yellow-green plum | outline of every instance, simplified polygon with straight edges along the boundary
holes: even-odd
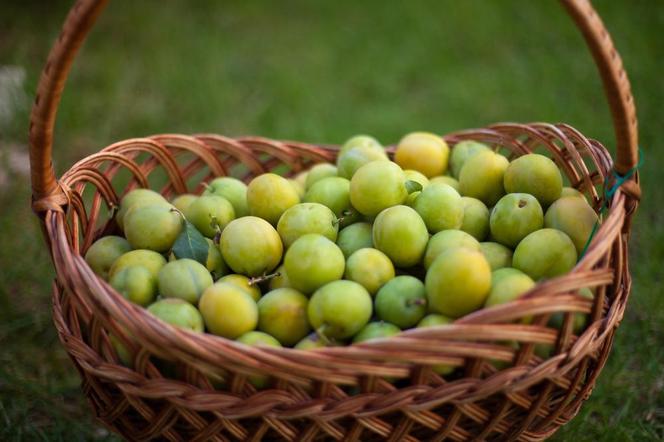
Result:
[[[272,336],[263,332],[257,331],[250,331],[237,338],[236,341],[246,345],[253,346],[281,347],[281,343]],[[267,376],[259,375],[248,376],[248,380],[255,388],[260,389],[267,387],[270,383],[270,378]]]
[[[344,280],[339,280],[327,284],[317,290],[310,299],[308,307],[308,314],[309,322],[317,333],[325,339],[344,339],[349,338],[357,333],[368,323],[372,313],[372,299],[366,289],[356,282]]]
[[[409,194],[404,203],[404,205],[408,206],[409,207],[414,207],[415,202],[421,193],[421,191],[416,191]]]
[[[116,222],[121,229],[124,230],[124,217],[131,208],[138,205],[149,205],[162,204],[167,205],[169,204],[161,194],[149,189],[141,189],[132,190],[122,197],[118,211],[116,215]]]
[[[528,275],[516,269],[510,268],[502,268],[492,272],[492,279],[491,290],[484,304],[485,307],[490,307],[510,302],[516,299],[525,293],[533,287],[535,283]],[[529,323],[532,321],[532,317],[523,318],[522,322]]]
[[[288,181],[294,188],[296,191],[301,201],[303,199],[306,193],[306,190],[304,186],[297,181],[289,178]]]
[[[238,179],[230,177],[221,177],[213,180],[208,184],[206,189],[203,193],[203,195],[216,195],[225,198],[233,207],[235,215],[237,218],[245,216],[249,214],[247,203],[247,185]]]
[[[307,314],[308,298],[301,293],[291,288],[281,288],[271,291],[264,295],[258,302],[259,318],[258,329],[276,338],[282,345],[291,346],[296,344],[308,334],[311,329],[308,320]]]
[[[293,186],[287,179],[272,173],[267,173],[255,177],[250,183],[247,190],[247,202],[250,214],[263,219],[276,226],[277,223],[282,214],[289,208],[300,202],[300,198],[296,190]]]
[[[306,179],[308,175],[308,170],[303,170],[305,171],[300,172],[291,179],[296,182],[304,189],[306,183]]]
[[[167,298],[179,298],[196,305],[204,290],[211,286],[214,282],[210,273],[205,266],[194,260],[185,258],[167,263],[160,271],[158,275],[158,285],[160,296]]]
[[[181,215],[173,208],[169,205],[152,205],[150,206],[135,206],[125,215],[124,222],[124,229],[126,237],[133,249],[147,249],[162,253],[167,251],[171,248],[181,231],[183,226],[183,221]]]
[[[567,273],[575,266],[577,259],[577,253],[574,244],[568,235],[558,230],[548,228],[544,228],[528,235],[519,243],[514,252],[513,259],[513,267],[519,269],[536,281],[545,278],[550,278]]]
[[[378,140],[371,136],[362,134],[354,136],[347,140],[342,146],[339,152],[339,156],[340,155],[351,149],[359,147],[367,147],[382,151],[384,148]]]
[[[373,247],[372,232],[372,225],[363,221],[358,223],[352,224],[342,229],[338,234],[336,243],[340,248],[346,259],[356,251],[363,248],[369,248]]]
[[[386,254],[397,267],[405,268],[414,266],[420,262],[427,246],[429,238],[428,232],[424,222],[414,209],[406,206],[396,206],[383,210],[376,218],[372,230],[372,239],[375,248]]]
[[[364,248],[356,251],[347,259],[345,271],[345,279],[354,281],[362,285],[372,296],[387,282],[395,277],[395,270],[393,265],[389,258],[382,252],[373,248]]]
[[[269,286],[270,290],[274,290],[280,288],[290,288],[290,282],[284,266],[282,263],[275,271],[276,275],[269,280]]]
[[[246,333],[255,329],[258,323],[258,307],[252,297],[239,287],[228,283],[218,282],[204,290],[199,302],[199,308],[207,329],[210,333],[230,339],[234,339]]]
[[[448,250],[436,258],[426,273],[425,284],[430,311],[454,318],[458,318],[481,308],[489,293],[491,286],[491,268],[481,252],[467,248],[462,247]]]
[[[291,207],[284,212],[277,225],[277,230],[282,240],[283,244],[286,248],[290,247],[294,241],[306,234],[319,234],[324,236],[332,241],[336,241],[338,232],[338,223],[335,214],[327,207],[318,203],[301,203]]]
[[[94,272],[104,280],[108,280],[108,273],[113,263],[122,255],[130,251],[131,247],[125,238],[117,236],[105,236],[94,242],[88,249],[85,255],[85,260]]]
[[[459,189],[459,184],[458,180],[450,176],[436,176],[429,179],[429,184],[446,184],[450,186],[456,190],[458,192],[460,188]]]
[[[328,177],[316,182],[306,193],[303,200],[305,202],[322,204],[330,209],[338,219],[340,229],[358,221],[360,217],[359,213],[352,207],[350,200],[350,181],[344,178],[338,177]]]
[[[135,265],[126,267],[114,274],[110,280],[110,285],[115,289],[126,299],[134,303],[144,307],[153,302],[157,294],[157,279],[152,275],[150,271],[144,267]]]
[[[553,228],[561,231],[567,234],[573,242],[579,255],[581,254],[595,225],[598,221],[598,217],[594,210],[589,206],[585,199],[577,197],[564,197],[555,201],[547,210],[544,220],[544,226],[548,228]]]
[[[534,196],[523,193],[511,193],[501,198],[494,207],[491,212],[490,219],[490,229],[492,237],[494,240],[508,247],[514,247],[524,238],[529,234],[543,227],[544,218],[542,209],[538,201]]]
[[[328,163],[319,163],[310,168],[305,183],[305,190],[307,190],[313,186],[317,182],[325,178],[337,176],[337,168],[335,165]]]
[[[453,177],[459,177],[460,172],[465,163],[468,159],[481,152],[490,151],[488,146],[479,142],[471,140],[465,140],[459,142],[452,148],[450,158],[450,169]]]
[[[582,332],[586,324],[589,315],[579,312],[573,313],[573,323],[572,327],[573,333],[578,334]],[[560,312],[552,314],[552,315],[548,323],[548,325],[555,328],[562,329],[564,320],[564,314]],[[578,295],[591,300],[594,299],[594,295],[591,289],[584,287],[579,290]]]
[[[378,161],[388,162],[389,160],[387,155],[384,150],[365,146],[359,146],[347,150],[339,155],[336,163],[338,176],[345,178],[350,180],[361,167],[371,162]]]
[[[326,344],[326,340],[322,338],[315,332],[311,333],[297,343],[293,348],[300,350],[310,350],[318,348],[321,348],[329,346],[329,340]]]
[[[378,321],[374,322],[370,322],[357,333],[353,338],[353,344],[364,342],[391,337],[400,333],[401,329],[395,325],[384,321]]]
[[[306,234],[297,239],[286,252],[284,260],[284,265],[292,287],[307,295],[312,293],[325,284],[342,278],[344,272],[345,262],[343,253],[336,244],[325,237],[317,234]]]
[[[578,190],[572,187],[563,187],[561,193],[560,198],[569,197],[576,197],[581,198],[585,201],[587,201],[585,195]]]
[[[433,313],[426,316],[417,324],[417,328],[423,328],[446,325],[451,324],[454,320],[446,316],[439,314]],[[432,365],[432,370],[436,373],[440,375],[446,375],[452,373],[456,367],[452,366],[443,364]]]
[[[403,170],[405,176],[407,180],[413,181],[419,184],[424,188],[429,185],[429,179],[425,175],[418,171],[410,169]]]
[[[252,216],[248,216],[232,220],[222,232],[219,246],[225,262],[235,273],[243,274],[249,276],[258,276],[268,273],[278,266],[283,254],[283,246],[280,236],[271,224],[260,218]]]
[[[375,299],[375,305],[376,315],[379,319],[393,324],[402,329],[413,327],[425,316],[427,309],[426,293],[424,283],[417,278],[409,275],[400,275],[384,284],[377,293]]]
[[[471,235],[479,241],[483,241],[489,233],[489,228],[490,212],[484,203],[476,198],[466,197],[462,197],[463,206],[464,210],[463,219],[460,229]]]
[[[539,154],[527,154],[513,160],[505,172],[504,177],[504,184],[505,190],[509,193],[527,193],[533,195],[540,203],[543,208],[547,207],[561,196],[563,182],[561,172],[554,162],[547,157]]]
[[[176,298],[162,299],[150,305],[147,309],[148,311],[162,320],[174,326],[202,333],[204,330],[204,322],[200,312],[191,304],[183,300]]]
[[[199,196],[192,194],[182,194],[175,197],[171,202],[171,203],[175,208],[184,213],[191,203],[193,203]]]
[[[114,274],[129,266],[142,266],[149,270],[152,275],[156,278],[159,272],[164,265],[166,265],[166,259],[159,253],[149,250],[132,250],[122,255],[114,262],[109,271],[109,278],[113,278]]]
[[[251,280],[247,277],[243,275],[235,274],[231,274],[223,277],[218,280],[217,283],[225,283],[233,285],[246,293],[251,296],[252,299],[257,302],[261,297],[261,292],[260,288],[257,284],[253,284]]]
[[[235,219],[235,214],[232,204],[227,200],[220,196],[212,194],[213,195],[203,195],[190,204],[188,208],[183,212],[187,220],[191,222],[203,235],[209,238],[213,238],[216,234],[224,229],[229,222]]]
[[[463,167],[459,173],[459,185],[461,195],[475,198],[480,200],[488,207],[492,206],[506,193],[503,184],[503,178],[509,162],[505,157],[492,151],[488,150],[475,154],[466,160]]]
[[[212,275],[213,279],[218,279],[229,272],[229,269],[224,261],[218,246],[210,239],[206,238],[208,245],[208,254],[205,266]]]
[[[404,169],[412,169],[420,172],[427,177],[432,177],[437,175],[441,175],[447,170],[449,155],[449,147],[443,138],[431,133],[423,132],[416,132],[405,135],[399,142],[396,148],[394,159],[396,163]]]
[[[372,216],[377,215],[384,209],[401,204],[405,201],[408,195],[405,176],[402,170],[397,164],[387,161],[375,161],[362,166],[353,176],[350,183],[350,197],[352,206],[364,215]]]
[[[460,230],[444,230],[433,235],[429,240],[426,249],[423,261],[424,266],[427,270],[439,255],[451,249],[463,247],[478,251],[480,250],[480,244],[472,235]]]
[[[494,242],[480,242],[480,249],[489,263],[492,271],[506,267],[511,267],[513,254],[512,250],[501,244]]]
[[[462,199],[458,192],[448,185],[442,184],[432,184],[422,190],[420,194],[414,202],[413,207],[424,221],[429,231],[433,233],[448,229],[459,229],[463,223],[464,213],[464,208]]]

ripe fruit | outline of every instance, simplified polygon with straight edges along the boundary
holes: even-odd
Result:
[[[404,169],[413,169],[419,171],[427,177],[432,177],[438,175],[442,175],[447,169],[449,153],[449,148],[444,139],[432,133],[420,132],[415,132],[407,135],[402,138],[397,146],[395,153],[395,162]]]
[[[350,199],[350,181],[344,178],[338,177],[331,177],[322,179],[314,184],[306,193],[304,197],[305,202],[322,204],[330,209],[339,220],[340,229],[353,223],[359,218],[359,213],[351,206]]]
[[[352,205],[363,215],[374,216],[389,207],[402,204],[408,195],[406,188],[406,179],[404,173],[397,164],[386,161],[379,161],[369,163],[357,170],[350,183],[350,197]]]
[[[338,230],[338,224],[337,219],[333,212],[327,207],[321,204],[315,203],[301,203],[293,206],[286,210],[280,218],[277,226],[277,230],[285,247],[290,247],[293,242],[303,235],[312,233],[319,234],[324,236],[332,241],[336,241]]]
[[[570,187],[563,187],[561,193],[560,198],[569,197],[577,197],[582,198],[585,202],[586,200],[586,196],[578,190],[574,188]]]
[[[203,318],[198,310],[188,302],[177,298],[166,298],[158,301],[150,305],[147,309],[148,311],[162,320],[174,326],[190,330],[201,333],[204,331],[204,325]]]
[[[453,176],[458,178],[461,170],[467,160],[480,152],[489,151],[489,147],[482,143],[471,140],[464,140],[456,144],[451,151],[450,160],[450,169]]]
[[[511,193],[501,198],[491,212],[490,219],[490,228],[492,237],[498,242],[509,247],[514,247],[525,237],[529,234],[542,228],[543,224],[543,211],[537,199],[531,195],[522,193]]]
[[[217,195],[203,195],[190,204],[184,214],[187,219],[206,237],[211,238],[224,229],[228,223],[235,218],[235,213],[232,204],[224,198]]]
[[[459,189],[459,184],[458,180],[450,176],[442,175],[444,176],[439,176],[433,177],[429,179],[429,184],[446,184],[450,186],[456,190],[458,193]]]
[[[126,215],[124,219],[124,229],[127,240],[134,249],[147,249],[162,253],[170,249],[180,233],[183,225],[183,221],[179,213],[172,209],[171,205],[153,205],[149,206],[134,206]]]
[[[383,147],[374,137],[367,135],[356,135],[347,140],[343,145],[340,150],[339,155],[340,155],[351,149],[359,147],[367,147],[382,151]]]
[[[539,201],[544,209],[560,197],[562,190],[562,176],[560,171],[554,162],[550,159],[542,155],[536,154],[529,154],[520,157],[512,161],[505,172],[504,179],[505,190],[509,193],[527,193],[533,195]]]
[[[361,146],[359,147],[351,148],[339,154],[337,160],[338,176],[345,178],[350,180],[354,175],[358,169],[367,164],[374,161],[381,161],[388,162],[389,160],[387,155],[383,149],[378,149],[371,147]]]
[[[490,307],[501,304],[507,303],[516,299],[532,288],[536,284],[528,275],[516,269],[510,268],[503,268],[493,272],[491,290],[485,302],[485,307]],[[533,320],[530,316],[529,318],[524,318],[522,322],[529,323]]]
[[[512,258],[513,254],[512,250],[499,243],[493,242],[483,242],[479,244],[481,250],[491,267],[492,271],[502,268],[512,266]]]
[[[252,299],[257,302],[261,297],[261,291],[258,284],[252,284],[250,279],[243,275],[235,274],[231,274],[223,277],[218,280],[217,283],[225,283],[230,284],[240,289],[246,293],[251,296]]]
[[[273,337],[263,332],[257,331],[250,331],[237,338],[236,342],[242,343],[246,345],[253,346],[281,347],[281,344]],[[255,388],[260,389],[267,387],[270,382],[269,376],[258,375],[253,376],[249,376],[248,380]]]
[[[209,247],[208,250],[208,254],[205,267],[212,275],[213,279],[217,279],[229,272],[229,270],[224,261],[218,246],[210,239],[206,238]]]
[[[175,208],[184,213],[191,203],[193,203],[198,197],[197,195],[189,194],[182,194],[175,197],[171,202],[171,203]]]
[[[335,165],[327,163],[321,163],[315,165],[309,169],[305,183],[305,189],[309,189],[317,182],[325,178],[337,176],[337,168]]]
[[[488,150],[476,154],[466,160],[463,167],[459,173],[459,179],[460,193],[467,196],[479,199],[489,207],[493,206],[505,193],[503,185],[503,177],[510,162],[505,157],[492,151]]]
[[[230,339],[234,339],[247,332],[254,330],[258,322],[258,307],[250,295],[238,287],[231,284],[217,282],[203,292],[199,302],[199,309],[203,317],[207,330],[212,333]]]
[[[375,298],[375,303],[376,315],[380,319],[396,325],[402,329],[413,327],[425,316],[427,309],[426,293],[424,285],[419,279],[409,275],[402,275],[390,280],[380,288]]]
[[[555,229],[545,228],[532,233],[525,237],[516,248],[513,257],[513,266],[527,274],[534,280],[554,277],[566,273],[572,269],[576,263],[577,255],[575,247],[571,239],[564,233]]]
[[[322,235],[314,234],[307,234],[302,236],[294,242],[285,254],[284,265],[292,287],[306,294],[312,293],[325,284],[342,278],[344,271],[345,262],[343,254],[337,245]]]
[[[414,202],[413,207],[421,217],[428,228],[429,232],[434,233],[447,229],[456,229],[460,228],[463,222],[464,214],[463,202],[458,192],[448,185],[442,184],[432,184],[422,190],[420,194]]]
[[[112,265],[108,273],[109,279],[113,277],[114,274],[129,266],[142,266],[149,270],[152,275],[156,278],[160,270],[166,263],[166,259],[159,253],[149,250],[133,250],[120,256]]]
[[[108,281],[108,274],[111,267],[117,258],[131,250],[131,246],[126,239],[118,236],[107,236],[99,239],[92,244],[88,249],[85,255],[85,260],[93,271],[103,279]]]
[[[178,259],[167,264],[161,269],[158,275],[158,285],[160,295],[167,298],[173,297],[182,299],[195,305],[205,289],[212,285],[214,281],[206,267],[194,260],[190,259]]]
[[[414,181],[418,183],[424,188],[429,185],[429,179],[423,174],[415,170],[410,169],[406,169],[403,171],[407,180]]]
[[[282,264],[275,271],[278,275],[274,277],[269,280],[269,286],[270,290],[274,290],[280,288],[290,288],[290,282],[287,274],[285,270],[285,266]]]
[[[267,173],[254,178],[250,183],[247,190],[247,202],[250,214],[268,221],[271,225],[276,225],[282,214],[289,208],[300,202],[300,198],[296,190],[288,180],[278,175],[271,173]]]
[[[324,340],[319,337],[315,332],[308,335],[296,344],[293,348],[300,350],[308,350],[325,347],[327,346]]]
[[[344,228],[339,232],[336,243],[342,251],[346,259],[356,251],[360,249],[373,247],[372,232],[372,226],[368,223],[361,222],[359,223],[352,224]]]
[[[304,196],[306,192],[306,190],[304,186],[299,182],[293,179],[288,179],[288,181],[293,187],[296,191],[297,194],[300,199],[301,200]]]
[[[438,256],[451,249],[463,247],[478,251],[480,250],[480,244],[475,238],[467,233],[460,230],[444,230],[432,236],[429,240],[426,249],[423,261],[424,266],[427,270]]]
[[[150,189],[144,189],[135,189],[124,195],[120,202],[120,206],[116,216],[116,222],[121,229],[124,230],[124,217],[129,210],[136,205],[150,205],[161,204],[168,205],[168,203],[162,195]]]
[[[462,199],[464,210],[463,221],[459,230],[465,231],[480,241],[485,239],[489,232],[489,224],[490,214],[488,209],[484,203],[477,199],[469,197],[462,197]]]
[[[400,333],[401,331],[396,325],[381,321],[376,322],[371,322],[364,327],[354,336],[353,341],[354,344],[379,339],[387,338]]]
[[[252,216],[248,216],[231,221],[222,232],[219,246],[225,262],[234,272],[250,276],[258,276],[272,271],[280,262],[283,254],[283,246],[278,233],[268,222],[260,218]]]
[[[387,255],[397,267],[407,268],[415,265],[420,262],[426,248],[429,237],[426,226],[415,210],[406,206],[395,206],[384,210],[376,217],[372,231],[373,246]]]
[[[291,346],[295,344],[306,336],[310,330],[307,315],[308,298],[301,293],[291,288],[281,288],[269,292],[258,301],[259,318],[258,329],[269,334],[275,338],[283,345]]]
[[[354,281],[360,284],[372,295],[376,293],[380,287],[395,276],[395,272],[393,264],[387,256],[379,250],[372,248],[363,248],[353,253],[346,262],[345,279]]]
[[[110,280],[110,285],[115,289],[126,299],[134,303],[145,307],[154,301],[157,294],[157,280],[146,267],[138,266],[128,266],[117,272],[113,276]]]
[[[310,299],[308,307],[308,317],[310,323],[317,333],[327,339],[344,339],[353,336],[368,323],[372,313],[372,298],[363,286],[352,281],[338,280],[327,284],[317,290]]]
[[[221,177],[215,179],[209,183],[202,195],[216,195],[225,198],[233,207],[235,215],[237,218],[249,215],[247,203],[247,185],[238,179],[230,177]]]
[[[491,268],[481,252],[466,248],[455,248],[443,253],[432,263],[427,272],[425,282],[427,297],[431,311],[455,318],[461,317],[482,307],[489,293],[491,285]]]
[[[578,197],[565,197],[557,200],[549,207],[544,218],[544,223],[545,227],[557,229],[567,234],[573,242],[579,255],[580,255],[585,247],[596,222],[598,222],[598,217],[594,210],[587,204],[586,200]]]

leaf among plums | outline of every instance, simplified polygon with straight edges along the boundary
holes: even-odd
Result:
[[[173,245],[172,250],[177,259],[187,258],[195,260],[204,265],[206,265],[209,248],[208,244],[204,236],[190,222],[185,220],[182,231]]]
[[[414,192],[422,191],[423,187],[421,184],[416,181],[412,180],[408,180],[404,183],[407,191],[409,195],[410,194]]]

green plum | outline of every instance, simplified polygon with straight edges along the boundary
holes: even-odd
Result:
[[[307,295],[312,293],[325,284],[342,278],[345,265],[344,255],[337,245],[324,236],[316,234],[306,234],[297,239],[285,253],[284,264],[291,286]]]
[[[151,205],[147,206],[135,206],[125,215],[124,222],[124,228],[126,237],[133,249],[147,249],[162,253],[168,251],[172,246],[179,235],[183,227],[183,221],[181,215],[173,208],[169,205]]]
[[[511,162],[504,175],[504,184],[505,190],[509,193],[527,193],[533,195],[540,203],[543,208],[547,207],[561,196],[563,182],[561,172],[554,162],[547,157],[539,154],[527,154],[515,159]]]
[[[429,240],[426,249],[423,261],[424,266],[427,270],[439,255],[447,251],[456,248],[463,247],[478,251],[480,250],[480,244],[474,237],[467,233],[460,230],[444,230],[433,235]]]
[[[370,322],[357,333],[353,338],[353,344],[391,337],[400,333],[401,329],[395,325],[384,321],[379,321],[375,322]]]
[[[494,207],[491,212],[490,219],[490,229],[492,237],[496,241],[506,246],[513,248],[524,238],[529,234],[543,227],[544,218],[542,209],[537,199],[531,195],[523,193],[511,193],[501,198]]]
[[[491,290],[483,306],[490,307],[510,302],[516,299],[535,286],[535,282],[526,274],[516,269],[510,268],[502,268],[492,272],[492,279]],[[532,317],[529,316],[522,319],[523,324],[532,322]]]
[[[426,316],[417,324],[417,328],[423,328],[446,325],[453,323],[453,319],[443,315],[433,313]],[[446,375],[450,374],[454,371],[455,367],[453,366],[442,364],[432,365],[432,370],[436,373],[440,375]]]
[[[308,170],[305,170],[300,172],[291,179],[296,182],[304,189],[305,187],[306,181],[308,174]]]
[[[254,216],[262,218],[275,226],[283,213],[289,208],[300,202],[300,198],[296,190],[293,186],[287,179],[272,173],[266,173],[254,178],[250,183],[247,190],[247,202],[250,214]]]
[[[85,255],[85,260],[94,272],[104,280],[108,280],[108,273],[113,263],[122,255],[130,251],[131,247],[125,238],[117,236],[105,236],[94,242],[88,249]]]
[[[114,274],[110,280],[110,285],[120,293],[125,298],[134,303],[144,307],[153,302],[157,294],[157,280],[146,267],[135,265],[126,267]]]
[[[304,202],[322,204],[329,208],[336,216],[339,220],[339,226],[342,228],[352,224],[359,219],[359,214],[352,206],[350,202],[350,181],[344,178],[338,177],[324,178],[314,184],[306,193],[304,197]]]
[[[361,167],[353,176],[350,183],[350,197],[352,206],[364,215],[375,216],[385,209],[393,206],[402,204],[406,199],[408,194],[405,175],[397,164],[387,161],[379,161],[369,163]]]
[[[228,273],[229,273],[229,269],[224,261],[218,246],[210,239],[206,238],[208,245],[208,254],[205,266],[215,280]]]
[[[372,238],[374,247],[387,255],[397,267],[405,268],[414,266],[420,262],[427,246],[429,237],[426,225],[414,209],[406,206],[395,206],[384,210],[376,218],[372,230]]]
[[[269,334],[274,337],[283,345],[290,346],[294,345],[306,336],[311,330],[307,316],[308,298],[301,293],[291,288],[280,288],[269,292],[258,301],[259,318],[258,329]]]
[[[423,132],[413,132],[403,137],[397,145],[394,158],[396,163],[404,169],[412,169],[422,173],[427,177],[431,177],[444,174],[447,169],[449,156],[449,147],[443,138],[431,133]]]
[[[555,229],[545,228],[528,235],[519,243],[514,252],[513,259],[513,267],[519,269],[535,280],[554,277],[567,273],[575,266],[577,259],[577,253],[573,242],[568,235]]]
[[[217,282],[204,291],[199,302],[199,308],[207,329],[210,333],[230,339],[234,339],[246,333],[255,329],[258,323],[258,307],[252,297],[243,290],[235,285],[222,282]]]
[[[328,346],[328,344],[326,344],[326,340],[321,338],[318,334],[314,332],[315,333],[311,333],[297,343],[293,348],[300,350],[310,350],[318,348],[322,348]]]
[[[296,191],[301,201],[303,199],[306,193],[306,190],[304,186],[297,181],[289,178],[288,181],[294,188]]]
[[[150,305],[147,309],[148,311],[162,320],[174,326],[190,330],[201,333],[204,331],[204,322],[200,312],[193,306],[189,303],[181,299],[175,298],[166,298],[158,301]]]
[[[152,275],[156,278],[159,272],[164,265],[166,265],[166,259],[159,253],[149,250],[132,250],[122,255],[115,260],[108,273],[109,279],[113,277],[114,274],[129,266],[142,266],[149,270]]]
[[[282,240],[283,244],[286,248],[290,247],[294,241],[304,235],[313,233],[322,235],[332,241],[336,241],[338,232],[338,223],[335,214],[327,207],[318,203],[301,203],[293,206],[286,210],[281,217],[277,225],[277,230]]]
[[[196,305],[204,290],[211,286],[214,282],[210,273],[205,266],[194,260],[185,258],[167,263],[160,271],[158,275],[158,285],[160,296],[168,298],[179,298]]]
[[[336,243],[342,251],[346,259],[356,251],[363,248],[369,248],[373,247],[372,232],[372,228],[371,224],[363,222],[352,224],[342,229],[338,234]]]
[[[345,275],[345,279],[354,281],[362,285],[372,296],[387,282],[395,277],[395,270],[393,265],[389,258],[382,252],[373,248],[364,248],[358,250],[351,255],[346,262]]]
[[[306,179],[305,186],[305,190],[307,190],[313,186],[317,182],[325,178],[338,176],[337,172],[337,168],[335,165],[328,163],[319,163],[310,168]]]
[[[586,200],[587,202],[586,197],[583,193],[576,189],[572,187],[563,187],[561,193],[560,198],[569,197],[575,197],[582,198],[585,202]]]
[[[184,213],[187,208],[196,200],[198,199],[198,196],[193,194],[182,194],[175,197],[171,202],[171,203],[175,208]]]
[[[459,177],[461,169],[462,169],[468,159],[481,152],[490,151],[489,147],[487,145],[471,140],[465,140],[459,142],[452,148],[450,158],[450,168],[453,177]]]
[[[480,249],[489,263],[492,271],[506,267],[511,267],[513,254],[512,250],[501,244],[494,242],[480,242]]]
[[[413,207],[425,222],[429,232],[434,233],[448,229],[459,229],[463,223],[464,213],[464,206],[460,194],[450,186],[445,184],[432,184],[422,190],[420,194],[414,202]]]
[[[329,282],[317,290],[310,299],[308,307],[308,314],[309,322],[319,335],[326,339],[344,339],[349,338],[358,332],[368,323],[372,313],[372,299],[366,289],[356,282],[344,280]]]
[[[388,162],[389,160],[387,155],[384,150],[365,146],[361,146],[349,149],[339,155],[337,159],[338,176],[345,178],[350,180],[361,167],[371,162],[378,161]]]
[[[205,236],[212,239],[216,234],[224,229],[229,222],[235,219],[235,214],[232,204],[224,198],[220,196],[212,194],[213,195],[204,195],[192,202],[184,213],[185,217],[189,221]]]
[[[162,204],[167,205],[168,203],[162,195],[152,190],[140,188],[132,190],[122,197],[118,211],[116,215],[116,223],[124,232],[124,218],[126,214],[132,207],[140,205],[149,205]]]
[[[248,216],[232,220],[222,232],[219,245],[224,261],[234,272],[250,276],[260,276],[275,269],[281,260],[283,252],[283,247],[280,236],[271,224],[260,218],[252,216]]]
[[[421,193],[421,191],[416,191],[409,194],[404,204],[405,205],[409,207],[414,207],[415,202]]]
[[[446,184],[450,186],[456,190],[458,193],[459,189],[459,184],[458,180],[450,176],[436,176],[429,179],[429,184]]]
[[[585,199],[577,197],[564,197],[555,201],[548,209],[544,218],[544,226],[548,228],[553,228],[561,231],[567,234],[573,242],[580,257],[583,251],[595,225],[598,221],[598,217],[596,213],[588,204]]]
[[[586,325],[589,316],[580,312],[573,313],[573,323],[572,327],[573,333],[577,334],[577,335],[581,333]],[[564,315],[562,312],[558,312],[551,315],[548,325],[558,329],[562,329],[564,320]],[[591,300],[594,299],[594,295],[591,289],[584,287],[579,290],[578,295]]]
[[[414,181],[421,185],[423,189],[429,185],[429,179],[425,175],[418,171],[410,169],[403,170],[405,176],[407,180]]]
[[[282,263],[275,271],[275,276],[269,279],[269,286],[270,290],[274,290],[280,288],[290,288],[290,282],[284,266]]]
[[[489,293],[491,286],[491,268],[481,252],[467,248],[462,247],[448,250],[437,257],[426,272],[425,285],[430,310],[435,313],[439,313],[454,318],[458,318],[481,308]]]
[[[470,234],[479,241],[483,241],[489,233],[490,219],[490,212],[484,203],[476,198],[466,197],[462,197],[462,199],[464,210],[463,221],[461,225],[460,230]]]
[[[480,200],[488,207],[492,206],[506,193],[503,184],[503,177],[510,162],[505,157],[492,151],[488,150],[476,154],[466,160],[464,165],[459,174],[459,185],[461,195],[475,198]]]
[[[380,142],[373,137],[368,135],[356,135],[347,140],[342,146],[339,152],[339,156],[340,155],[351,149],[359,147],[367,147],[382,151],[384,149]]]
[[[221,177],[213,180],[208,184],[206,189],[203,193],[203,195],[216,195],[225,198],[233,207],[235,215],[237,218],[249,215],[249,210],[247,204],[247,185],[238,179],[230,177]]]
[[[246,345],[253,346],[282,347],[278,340],[266,333],[258,331],[250,331],[237,338],[236,341]],[[255,388],[260,389],[267,387],[270,383],[270,377],[263,375],[254,375],[248,377],[248,380]]]
[[[261,292],[260,288],[258,284],[254,284],[249,278],[243,275],[235,274],[231,274],[223,277],[218,280],[217,283],[225,283],[230,284],[240,289],[249,295],[256,303],[261,297]]]
[[[389,281],[381,287],[376,296],[375,301],[375,306],[376,314],[378,318],[393,324],[402,329],[406,329],[415,326],[425,316],[427,309],[426,293],[424,283],[415,277],[408,275],[401,275]]]

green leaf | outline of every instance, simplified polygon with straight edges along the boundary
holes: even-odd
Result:
[[[203,235],[188,221],[184,220],[184,225],[182,231],[175,241],[172,250],[177,259],[187,258],[195,260],[204,265],[206,265],[209,249],[208,243]]]
[[[405,182],[405,186],[408,193],[409,194],[414,193],[412,192],[422,191],[423,187],[421,184],[413,180],[408,180]]]

